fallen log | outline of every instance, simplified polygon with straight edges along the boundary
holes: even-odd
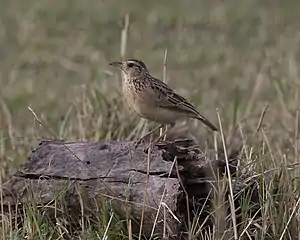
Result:
[[[31,152],[27,163],[2,185],[3,205],[13,210],[16,206],[34,202],[45,207],[52,203],[59,201],[64,203],[65,211],[61,210],[61,214],[67,214],[71,216],[70,220],[75,222],[83,216],[93,217],[100,205],[102,200],[105,200],[117,215],[128,223],[130,218],[132,225],[132,232],[138,233],[142,223],[142,232],[145,237],[155,236],[179,239],[181,232],[187,231],[187,224],[190,208],[188,201],[202,200],[207,198],[211,189],[209,182],[216,172],[220,176],[225,173],[225,162],[212,160],[195,148],[191,148],[191,141],[161,142],[152,147],[151,151],[147,153],[144,150],[147,145],[141,144],[137,149],[133,148],[134,143],[129,141],[83,142],[75,142],[55,140],[47,140],[39,143],[38,147]],[[49,213],[56,217],[58,216],[50,208]],[[232,175],[236,169],[233,164]]]

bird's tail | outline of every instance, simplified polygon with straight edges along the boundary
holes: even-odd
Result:
[[[207,126],[213,131],[218,131],[218,128],[210,122],[210,121],[200,114],[198,115],[196,116],[198,117],[194,117],[199,120]]]

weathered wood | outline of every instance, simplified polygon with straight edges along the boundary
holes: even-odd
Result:
[[[144,152],[145,144],[136,149],[132,148],[134,143],[125,141],[121,142],[110,141],[104,142],[68,142],[52,141],[42,141],[36,149],[31,152],[28,162],[7,181],[1,187],[3,194],[3,205],[9,206],[34,202],[44,206],[56,200],[64,200],[68,208],[78,209],[71,214],[93,214],[99,207],[101,199],[105,199],[119,216],[124,219],[132,218],[133,232],[138,232],[143,211],[143,234],[149,238],[155,225],[154,231],[156,235],[162,236],[164,231],[169,237],[178,235],[187,216],[187,211],[184,192],[187,192],[190,199],[205,199],[209,191],[207,182],[211,175],[212,168],[222,174],[226,171],[222,161],[212,161],[202,155],[198,151],[186,149],[192,144],[188,141],[158,144],[152,150],[150,155]],[[173,164],[175,155],[178,164]]]
[[[166,161],[162,158],[161,151],[152,151],[148,171],[147,164],[148,155],[143,150],[142,146],[135,150],[130,142],[102,142],[98,143],[84,142],[43,141],[30,155],[28,163],[23,167],[7,182],[3,185],[4,195],[4,205],[15,205],[19,203],[27,203],[32,201],[33,195],[36,202],[42,204],[47,204],[64,192],[67,202],[76,202],[78,193],[82,193],[83,197],[89,204],[101,196],[109,199],[115,211],[121,216],[133,216],[138,223],[142,212],[144,210],[143,233],[149,236],[153,226],[161,199],[175,214],[177,210],[177,200],[182,193],[178,179],[174,178],[167,178],[172,167],[172,162]],[[169,234],[178,233],[180,224],[169,212],[165,210]],[[163,208],[161,208],[155,233],[162,233]],[[93,206],[89,205],[93,212]]]

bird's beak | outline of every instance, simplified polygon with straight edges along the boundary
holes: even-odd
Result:
[[[118,67],[122,67],[122,62],[110,62],[109,65],[111,66]]]

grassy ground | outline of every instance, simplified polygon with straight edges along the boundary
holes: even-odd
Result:
[[[298,1],[220,0],[207,1],[179,0],[158,1],[76,0],[53,1],[39,0],[1,0],[0,7],[0,162],[1,175],[4,180],[26,161],[27,152],[37,143],[39,138],[84,139],[94,140],[113,139],[134,139],[152,126],[139,119],[124,108],[120,93],[120,79],[118,73],[108,66],[109,61],[118,60],[123,56],[141,59],[145,61],[153,75],[162,78],[164,53],[168,49],[167,82],[196,105],[206,117],[217,123],[216,108],[220,110],[224,134],[229,148],[240,142],[244,147],[242,163],[259,173],[269,172],[272,180],[261,179],[263,214],[258,222],[245,217],[245,226],[256,226],[255,239],[299,239],[299,165],[298,112],[300,100],[299,66],[300,62],[300,5]],[[2,238],[27,239],[65,239],[68,235],[63,225],[52,225],[35,211],[25,211],[23,227],[6,224],[1,227]],[[204,139],[210,142],[212,137],[202,125],[194,122],[179,124],[177,131],[185,130],[188,137],[192,135],[202,145]],[[99,231],[91,232],[87,230],[79,234],[81,239],[95,239],[97,235],[101,237],[106,227],[105,221],[99,221]],[[129,25],[128,39],[124,53],[121,47],[122,32],[125,14],[129,14]],[[117,221],[110,229],[110,239],[127,238],[128,232],[119,228]],[[36,122],[28,107],[29,105],[43,122],[43,128]],[[278,190],[277,195],[272,193],[275,186]],[[261,119],[261,128],[255,133]],[[261,115],[266,110],[262,120]]]

